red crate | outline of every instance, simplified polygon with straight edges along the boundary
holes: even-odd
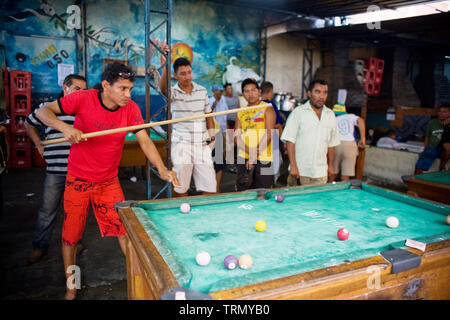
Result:
[[[369,70],[383,70],[384,68],[384,60],[373,57],[370,58],[365,60],[366,68]]]
[[[24,93],[19,94],[15,93],[17,94],[11,94],[10,101],[10,116],[17,115],[29,115],[31,112],[31,94],[22,94]]]
[[[14,145],[10,147],[11,153],[9,158],[8,165],[9,168],[30,168],[31,166],[31,149],[30,147],[26,147],[14,146]]]
[[[24,147],[31,147],[31,142],[26,132],[19,132],[19,133],[12,131],[10,137],[10,142],[11,146]]]
[[[35,145],[32,149],[32,165],[35,167],[46,167],[47,165],[46,161],[44,159],[40,154],[36,146]]]
[[[24,92],[31,93],[31,72],[25,71],[15,70],[11,70],[9,74],[10,74],[10,90],[11,94],[19,92]]]
[[[364,88],[367,94],[369,95],[378,96],[380,93],[381,83],[379,83],[375,81],[365,81],[364,84]]]
[[[380,94],[380,90],[381,86],[383,73],[384,69],[384,60],[371,57],[365,61],[366,67],[364,77],[364,88],[367,94],[376,96]]]
[[[15,114],[11,116],[11,120],[10,120],[12,127],[12,131],[16,133],[26,133],[26,129],[25,124],[27,116],[24,114]]]

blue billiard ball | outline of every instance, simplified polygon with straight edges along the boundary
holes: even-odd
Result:
[[[233,255],[229,255],[225,257],[224,261],[224,265],[226,269],[232,270],[236,268],[238,264],[238,259]]]
[[[275,196],[275,200],[278,202],[283,202],[284,200],[284,196],[282,194],[278,194]]]

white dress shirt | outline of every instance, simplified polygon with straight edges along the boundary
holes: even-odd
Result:
[[[308,102],[294,109],[288,118],[282,135],[281,140],[285,142],[291,142],[295,144],[295,154],[297,166],[299,170],[300,176],[315,178],[323,177],[328,175],[328,165],[327,158],[328,148],[336,146],[340,144],[339,134],[335,115],[333,111],[324,105],[320,120]]]

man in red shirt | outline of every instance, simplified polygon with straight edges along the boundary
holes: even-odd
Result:
[[[114,203],[125,200],[118,178],[118,168],[125,139],[127,132],[118,133],[86,139],[82,139],[82,134],[116,128],[138,125],[144,123],[140,110],[136,103],[130,100],[134,79],[134,75],[129,67],[119,63],[115,63],[108,66],[102,74],[101,90],[94,89],[78,91],[59,99],[36,111],[36,116],[46,125],[63,133],[65,138],[72,144],[68,161],[68,171],[64,196],[64,209],[65,215],[62,236],[62,252],[67,279],[72,275],[71,268],[76,262],[75,246],[82,237],[90,203],[92,205],[102,236],[117,236],[122,250],[125,255],[125,230],[114,207]],[[157,169],[162,179],[172,182],[175,187],[179,187],[179,183],[175,173],[166,168],[156,148],[145,130],[141,129],[134,132],[143,151],[149,160]],[[60,114],[71,114],[76,116],[72,127],[55,117]],[[67,286],[65,299],[72,299],[76,298],[76,289],[72,289]]]

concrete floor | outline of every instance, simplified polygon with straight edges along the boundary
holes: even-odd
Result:
[[[59,299],[63,298],[65,290],[65,280],[63,263],[61,253],[61,234],[63,219],[63,210],[61,205],[48,254],[39,262],[28,266],[27,259],[29,253],[32,248],[31,243],[38,210],[41,205],[45,168],[33,168],[31,169],[11,170],[3,176],[4,212],[0,220],[0,300],[34,299],[36,300]],[[77,257],[77,264],[81,269],[81,282],[82,290],[77,291],[79,300],[103,299],[111,300],[118,299],[127,299],[126,268],[126,261],[115,238],[109,237],[101,238],[95,218],[91,210],[88,216],[84,237],[82,241],[86,249]],[[126,200],[141,200],[146,199],[146,183],[142,176],[140,168],[120,168],[119,175]],[[225,171],[221,186],[223,192],[233,192],[236,175]],[[151,180],[154,185],[152,191],[157,192],[162,185],[156,178]],[[133,176],[137,176],[139,180],[135,183],[129,180]]]

